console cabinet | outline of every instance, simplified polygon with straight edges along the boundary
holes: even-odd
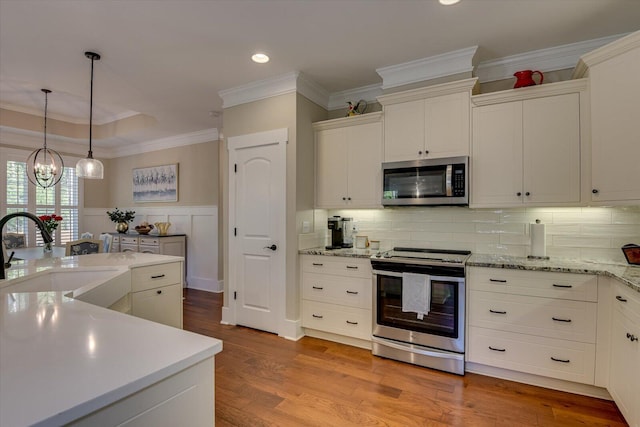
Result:
[[[473,97],[473,132],[471,165],[472,175],[471,198],[470,203],[472,207],[494,207],[575,205],[580,203],[581,193],[581,101],[587,84],[586,79],[527,88],[523,88],[477,96]]]
[[[593,385],[595,380],[598,287],[596,276],[588,275],[470,267],[468,272],[469,314],[468,361],[494,367]]]
[[[390,162],[442,157],[469,156],[470,126],[470,96],[477,84],[477,78],[473,78],[454,82],[380,96],[377,100],[383,105],[384,119],[384,162]]]
[[[302,325],[305,329],[307,334],[314,336],[314,331],[319,331],[356,340],[370,342],[372,330],[372,274],[370,261],[365,259],[342,257],[302,255],[301,260],[302,282]],[[346,342],[358,346],[357,342]]]
[[[316,206],[320,208],[369,208],[381,206],[382,184],[382,131],[381,112],[314,123],[316,159]]]
[[[114,233],[110,252],[135,252],[159,254],[185,257],[186,249],[186,235],[171,235],[163,236],[151,235],[117,234]]]

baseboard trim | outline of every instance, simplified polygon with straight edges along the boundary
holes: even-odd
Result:
[[[226,325],[235,325],[235,321],[232,310],[228,307],[222,307],[221,318],[221,322],[219,323]]]
[[[285,319],[282,323],[281,329],[278,335],[288,340],[296,341],[300,339],[304,336],[301,325],[300,320],[293,320]]]
[[[584,384],[520,372],[485,365],[472,362],[466,362],[465,367],[465,372],[489,376],[531,385],[577,394],[608,400],[613,400],[608,391],[604,388],[592,385]]]
[[[303,328],[303,331],[306,336],[323,339],[326,340],[361,348],[371,350],[373,344],[369,341],[350,337],[307,328]]]

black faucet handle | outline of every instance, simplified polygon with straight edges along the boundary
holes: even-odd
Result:
[[[8,259],[4,264],[4,268],[7,269],[11,267],[11,261],[13,258],[15,254],[15,251],[12,251]]]

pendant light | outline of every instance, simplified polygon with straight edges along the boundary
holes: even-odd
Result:
[[[101,58],[99,54],[92,52],[85,52],[85,56],[91,60],[91,81],[90,104],[89,138],[89,149],[87,158],[80,160],[76,166],[76,174],[79,178],[94,179],[103,179],[104,175],[104,167],[101,161],[93,158],[92,145],[92,120],[93,98],[94,61]]]
[[[47,119],[48,95],[52,91],[48,89],[40,89],[45,95],[44,122],[44,142],[43,147],[32,152],[27,159],[27,176],[30,182],[45,189],[56,185],[61,180],[64,170],[64,165],[62,157],[58,152],[47,147]]]

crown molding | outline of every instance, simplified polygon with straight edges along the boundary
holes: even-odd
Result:
[[[244,85],[220,91],[219,94],[223,101],[223,108],[229,108],[235,106],[293,92],[298,92],[324,108],[328,108],[328,102],[329,96],[325,89],[298,71],[294,71],[274,78],[257,81]]]
[[[382,89],[386,89],[437,78],[467,72],[472,72],[474,67],[473,61],[479,46],[474,46],[458,50],[439,55],[381,68],[375,70],[383,78]]]
[[[120,147],[116,147],[111,150],[111,157],[122,157],[156,151],[166,149],[196,144],[217,141],[219,138],[219,133],[217,127],[191,133],[153,140],[132,144]]]
[[[607,44],[596,49],[589,51],[580,58],[573,75],[573,78],[579,78],[585,76],[589,68],[614,57],[629,51],[629,50],[640,47],[640,31],[636,31],[636,32],[624,35],[619,35]]]
[[[328,110],[347,109],[347,101],[356,102],[363,99],[367,102],[377,102],[377,97],[382,95],[383,92],[381,84],[375,84],[357,88],[334,93],[329,96]]]
[[[379,96],[377,99],[380,104],[384,106],[440,96],[456,93],[467,92],[471,95],[477,86],[478,78],[472,78],[461,80],[420,88]]]
[[[477,65],[476,74],[480,82],[488,82],[512,78],[515,72],[524,69],[540,70],[544,72],[571,68],[575,67],[581,56],[598,48],[622,37],[624,35],[615,35],[607,37],[558,46],[550,48],[537,50],[489,61],[484,61]]]
[[[381,122],[383,113],[381,111],[369,113],[359,115],[316,122],[312,123],[313,131],[322,130],[326,130],[366,124]]]
[[[107,148],[93,146],[94,156],[98,158],[115,158],[172,148],[208,142],[217,141],[219,137],[218,128],[213,128],[196,132],[143,142],[130,144],[121,147]],[[42,133],[0,126],[0,144],[4,145],[20,147],[33,150],[41,146],[43,142]],[[86,157],[88,149],[88,143],[74,139],[56,136],[48,136],[48,145],[53,149],[59,152]]]

